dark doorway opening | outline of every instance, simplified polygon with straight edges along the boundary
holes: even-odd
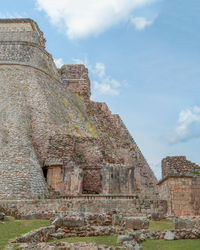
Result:
[[[60,191],[61,189],[61,172],[62,166],[58,165],[53,165],[51,166],[45,166],[43,169],[43,174],[46,181],[48,185],[48,186],[57,191]]]
[[[48,169],[47,168],[43,168],[43,174],[46,181],[47,183],[47,175]]]

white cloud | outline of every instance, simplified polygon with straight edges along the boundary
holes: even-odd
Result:
[[[171,143],[181,142],[185,142],[193,138],[195,138],[200,137],[200,107],[198,106],[196,106],[190,109],[186,109],[180,112],[179,115],[176,128],[168,135],[168,138]]]
[[[135,18],[131,18],[131,21],[133,25],[134,25],[136,30],[142,30],[146,28],[148,26],[152,25],[154,21],[155,20],[148,20],[144,17],[133,17]]]
[[[37,0],[38,9],[46,12],[50,19],[52,23],[60,26],[64,28],[68,37],[71,39],[78,38],[82,38],[88,36],[92,34],[97,34],[123,21],[129,21],[133,11],[138,8],[157,1],[158,0],[93,0]]]
[[[76,58],[73,58],[72,61],[76,64],[84,64],[90,71],[91,69],[91,64],[90,66],[87,58],[84,58],[84,60]]]
[[[156,162],[158,163],[152,162],[149,163],[149,164],[155,175],[158,180],[162,179],[161,178],[161,162]]]
[[[96,63],[95,68],[95,73],[101,78],[105,76],[105,65],[102,63]]]
[[[62,59],[63,58],[57,58],[59,59],[54,59],[54,61],[56,65],[57,68],[60,68],[64,63]]]
[[[26,18],[28,15],[26,13],[20,14],[15,12],[13,13],[5,12],[7,13],[1,13],[0,11],[0,18],[4,19],[13,18]]]
[[[100,62],[95,63],[95,67],[91,68],[91,71],[94,76],[98,79],[93,82],[94,87],[94,91],[93,98],[94,98],[99,95],[108,95],[115,96],[119,94],[120,93],[119,88],[121,85],[117,80],[108,75],[106,75],[106,68],[104,64]]]
[[[101,95],[109,95],[114,96],[119,95],[119,88],[121,84],[117,81],[116,80],[111,78],[112,77],[106,77],[108,78],[104,78],[100,81],[94,81],[94,92],[95,90],[94,96]]]
[[[100,62],[96,62],[95,65],[91,65],[86,57],[84,60],[79,59],[75,58],[77,59],[73,59],[73,62],[77,64],[84,64],[88,69],[90,74],[91,73],[92,74],[92,78],[93,80],[91,81],[93,88],[94,93],[92,95],[92,99],[96,99],[96,97],[102,95],[106,95],[115,96],[119,94],[120,92],[121,83],[107,74],[106,71],[106,67],[104,63]]]

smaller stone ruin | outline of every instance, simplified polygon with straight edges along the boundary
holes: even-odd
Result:
[[[159,188],[160,198],[164,200],[167,200],[168,204],[168,214],[175,216],[190,216],[194,215],[195,216],[200,215],[200,166],[187,160],[185,156],[176,156],[174,157],[167,157],[162,160],[162,180],[158,184]]]

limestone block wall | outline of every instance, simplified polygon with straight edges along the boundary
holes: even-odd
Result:
[[[55,65],[53,61],[51,56],[41,47],[35,44],[28,43],[22,42],[17,42],[17,43],[12,41],[10,42],[5,42],[0,40],[0,61],[0,65],[10,64],[13,65],[18,64],[16,65],[21,65],[30,66],[38,69],[43,71],[48,74],[49,74],[53,77],[58,79],[58,73]],[[26,38],[31,40],[31,37]],[[3,36],[5,40],[4,33],[3,35]],[[0,35],[0,39],[1,39],[1,33]]]
[[[137,189],[135,187],[134,174],[135,168],[133,167],[128,167],[124,165],[111,164],[102,168],[101,169],[101,179],[102,193],[105,194],[133,194],[137,193]]]
[[[70,164],[60,166],[52,165],[44,168],[47,172],[46,179],[48,184],[54,189],[60,192],[62,196],[72,195],[89,194],[117,194],[115,195],[124,194],[136,194],[135,186],[134,181],[134,168],[128,168],[125,166],[120,166],[108,165],[100,167],[97,166],[81,167],[71,162]],[[53,172],[55,174],[52,176]]]
[[[35,22],[31,19],[1,19],[0,22],[0,41],[4,41],[15,42],[23,41],[35,43],[41,46],[41,47],[45,47],[45,40],[43,36],[43,34],[39,28],[36,22]]]
[[[24,198],[42,196],[47,193],[47,189],[38,158],[32,142],[31,131],[31,125],[32,121],[31,116],[31,107],[27,101],[31,88],[37,80],[37,77],[31,69],[25,70],[19,67],[5,66],[0,66],[0,123],[0,180],[0,198],[18,198],[22,197]],[[33,84],[27,85],[28,82]]]
[[[3,42],[7,42],[12,41],[14,45],[14,42],[28,42],[29,44],[33,43],[34,44],[40,45],[40,37],[39,37],[37,32],[35,31],[15,31],[17,30],[10,32],[6,30],[4,31],[1,30],[1,26],[0,29],[0,41]]]
[[[163,199],[167,201],[168,205],[168,213],[169,215],[178,216],[195,216],[200,215],[200,177],[189,177],[185,176],[187,177],[169,177],[159,183],[159,191],[161,199]]]
[[[99,196],[95,199],[82,197],[72,198],[67,200],[63,199],[49,200],[36,200],[6,201],[0,200],[0,209],[4,211],[9,215],[16,216],[19,218],[50,218],[55,216],[59,214],[64,215],[68,215],[76,213],[92,213],[94,214],[99,213],[109,213],[113,211],[116,211],[123,214],[125,216],[144,216],[149,215],[153,212],[159,212],[163,214],[167,213],[167,205],[166,201],[156,200],[142,200],[133,198],[126,199],[128,198],[124,197],[119,198],[115,197],[108,198]]]
[[[83,177],[82,168],[80,168],[76,166],[73,164],[68,164],[67,166],[63,166],[61,178],[62,180],[60,193],[62,194],[60,195],[73,195],[82,194]]]
[[[18,32],[29,31],[33,31],[33,27],[31,22],[22,21],[18,22],[20,21],[17,19],[13,20],[9,19],[1,19],[0,28],[0,32],[4,31],[11,32]]]
[[[49,142],[49,138],[56,134],[74,134],[80,137],[80,135],[91,136],[90,132],[87,128],[84,121],[80,118],[79,113],[74,106],[73,102],[76,101],[76,96],[70,94],[64,86],[49,75],[41,71],[34,68],[20,65],[0,65],[0,88],[1,86],[0,96],[1,100],[0,105],[1,126],[0,124],[1,134],[1,149],[0,174],[2,178],[0,178],[0,198],[7,197],[13,198],[16,197],[35,197],[47,193],[46,185],[41,168],[48,157]],[[55,147],[57,148],[62,145],[58,139]],[[67,157],[70,158],[70,151]],[[78,131],[73,128],[77,127]]]

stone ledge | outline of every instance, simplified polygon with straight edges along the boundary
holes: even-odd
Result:
[[[83,213],[109,213],[115,211],[124,215],[125,216],[145,216],[150,215],[154,212],[160,212],[164,214],[167,212],[167,205],[166,201],[154,200],[143,200],[137,199],[120,198],[108,199],[104,197],[98,199],[95,198],[91,199],[80,198],[78,199],[54,199],[50,200],[46,199],[42,200],[0,200],[0,209],[7,215],[9,215],[20,218],[25,218],[29,219],[34,218],[45,218],[49,219],[59,214],[63,216],[78,212]]]
[[[111,195],[107,194],[105,195],[101,194],[99,195],[87,194],[83,194],[81,195],[70,195],[62,196],[63,199],[134,199],[138,198],[138,195],[136,194],[131,195],[121,194],[109,194]]]
[[[158,182],[157,185],[163,184],[162,183],[170,178],[194,178],[194,176],[184,175],[170,175],[168,176],[167,176]]]
[[[11,63],[0,61],[0,66],[21,66],[25,67],[32,68],[39,71],[43,73],[49,77],[52,78],[52,75],[45,71],[40,68],[37,67],[32,65],[28,65],[24,63],[16,62],[18,63],[12,62]],[[57,78],[54,74],[54,80],[60,83],[61,84],[62,84],[59,78]]]

